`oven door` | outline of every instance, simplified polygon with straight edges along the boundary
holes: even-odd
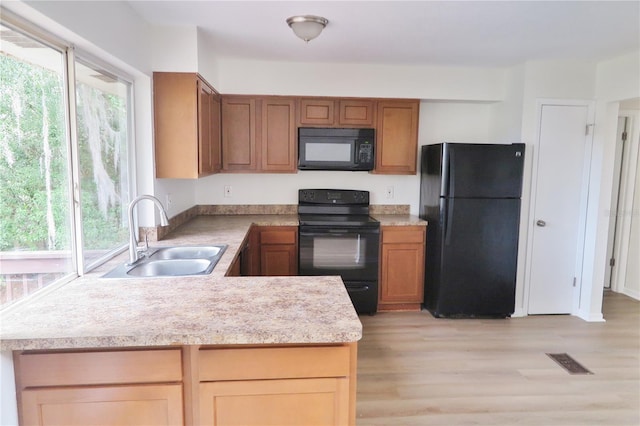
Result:
[[[340,275],[344,281],[378,281],[379,234],[379,227],[371,228],[359,227],[317,226],[301,225],[299,233],[299,275]]]

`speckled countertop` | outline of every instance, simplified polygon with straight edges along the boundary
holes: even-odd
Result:
[[[253,344],[315,344],[358,341],[362,335],[362,327],[340,277],[225,277],[246,236],[251,224],[262,226],[298,226],[298,217],[294,214],[269,215],[230,215],[198,216],[173,231],[159,242],[151,243],[151,247],[184,245],[227,244],[227,249],[210,275],[187,277],[108,279],[102,278],[103,274],[126,260],[127,251],[90,273],[23,305],[0,314],[0,350],[122,347],[134,346]],[[372,214],[384,226],[424,226],[427,222],[409,214]]]
[[[212,274],[206,276],[129,279],[105,279],[100,276],[127,258],[126,252],[89,274],[60,287],[41,297],[5,312],[0,317],[0,349],[7,350],[180,345],[255,344],[315,344],[358,341],[362,335],[362,327],[340,277],[224,277],[238,252],[251,224],[264,225],[297,226],[297,215],[247,215],[243,216],[198,216],[150,247],[192,244],[229,244]]]
[[[418,217],[418,216],[406,214],[372,214],[371,216],[380,222],[381,226],[426,226],[428,222]]]

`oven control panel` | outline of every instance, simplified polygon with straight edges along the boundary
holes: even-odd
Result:
[[[299,203],[325,204],[356,205],[369,205],[369,191],[334,189],[299,189]]]

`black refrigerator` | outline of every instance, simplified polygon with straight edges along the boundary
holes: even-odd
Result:
[[[421,147],[420,217],[428,221],[425,266],[424,306],[436,317],[509,317],[514,311],[521,196],[525,144],[500,145],[495,144],[440,143]]]

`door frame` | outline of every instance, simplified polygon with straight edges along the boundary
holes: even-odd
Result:
[[[620,110],[618,116],[630,119],[626,149],[623,155],[621,169],[621,178],[619,190],[619,194],[612,194],[612,196],[619,196],[619,209],[623,214],[618,213],[618,226],[619,232],[613,243],[612,254],[616,261],[616,265],[610,274],[611,290],[615,292],[626,294],[624,285],[626,278],[631,227],[631,214],[633,210],[636,176],[640,162],[640,110]]]
[[[539,172],[539,159],[542,118],[542,111],[544,106],[580,106],[587,107],[587,118],[588,134],[585,134],[585,145],[582,174],[582,184],[580,198],[580,215],[578,224],[579,230],[577,241],[575,267],[574,265],[576,281],[573,297],[571,314],[576,315],[579,311],[582,292],[591,290],[584,289],[582,281],[585,246],[588,200],[589,182],[590,178],[595,118],[595,101],[591,100],[571,99],[556,99],[538,98],[536,104],[536,122],[532,153],[531,187],[527,229],[527,238],[524,281],[523,290],[523,308],[525,315],[529,315],[529,299],[531,284],[533,242],[535,229],[535,215],[537,200],[537,188]]]

